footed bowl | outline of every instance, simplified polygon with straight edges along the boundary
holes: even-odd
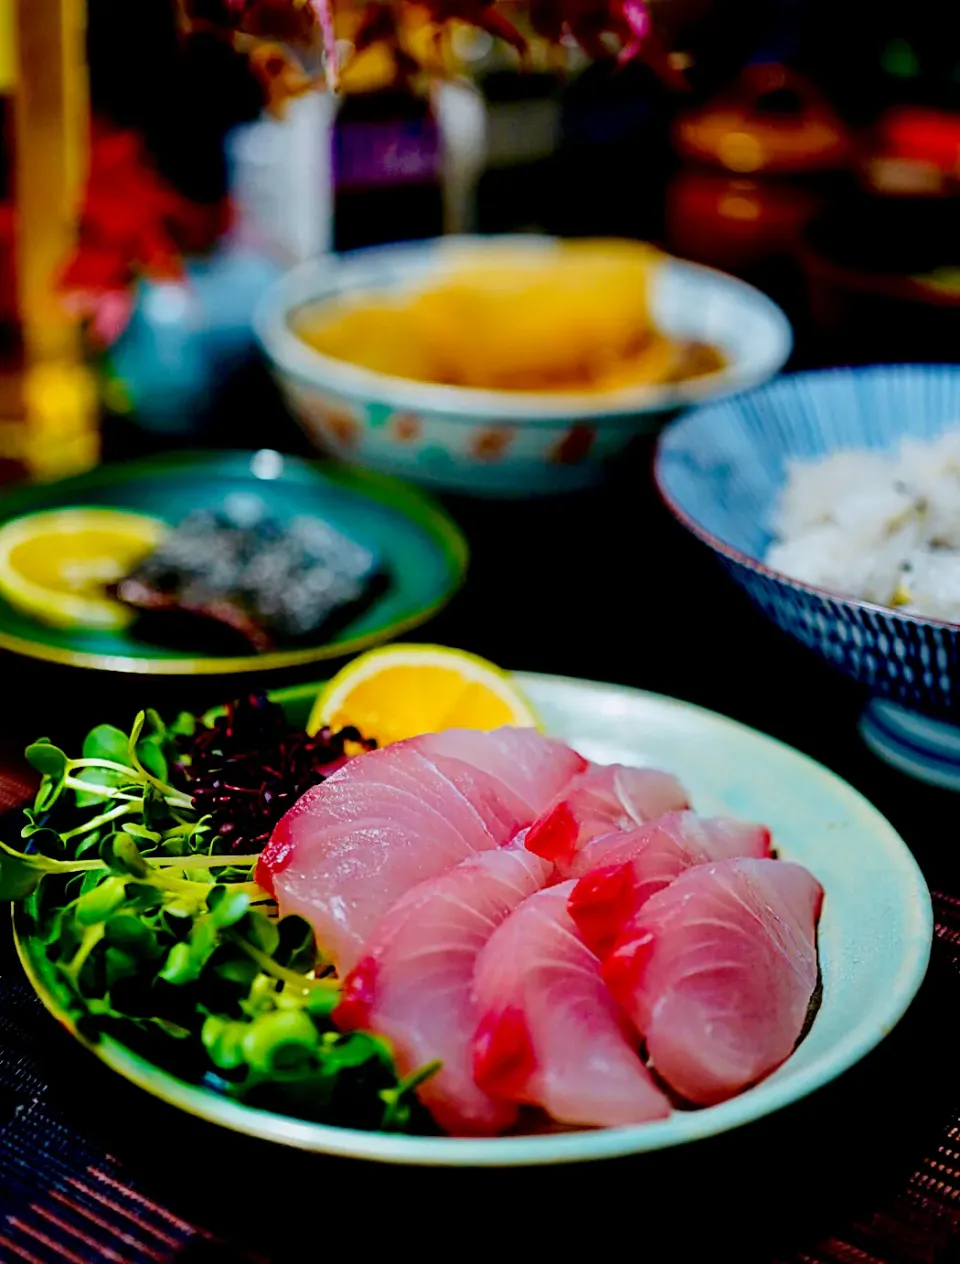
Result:
[[[861,720],[861,734],[874,752],[901,771],[938,786],[960,791],[960,626],[824,591],[770,569],[763,560],[772,536],[769,524],[792,457],[817,458],[844,449],[887,449],[906,436],[929,439],[960,423],[960,366],[901,365],[831,370],[790,375],[739,396],[700,407],[674,423],[660,436],[654,473],[662,498],[681,523],[713,550],[724,567],[772,621],[874,694]]]

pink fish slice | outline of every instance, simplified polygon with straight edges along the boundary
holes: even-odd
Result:
[[[445,1132],[460,1135],[491,1135],[502,1131],[515,1121],[518,1109],[512,1103],[489,1096],[474,1082],[471,1043],[479,1018],[472,992],[476,958],[498,926],[525,899],[543,886],[552,870],[547,863],[523,849],[522,844],[476,854],[440,876],[411,889],[379,922],[361,960],[344,982],[343,999],[333,1017],[342,1030],[371,1030],[391,1042],[400,1074],[405,1076],[438,1059],[442,1066],[418,1088],[418,1096]]]
[[[577,852],[593,838],[615,831],[633,829],[668,812],[688,808],[688,794],[673,775],[654,769],[634,768],[621,765],[593,765],[572,781],[532,824],[527,839],[527,848],[556,864],[562,876],[571,876]]]
[[[624,931],[604,965],[603,975],[613,994],[645,1040],[652,1065],[664,1081],[689,1102],[706,1106],[729,1098],[777,1068],[794,1049],[804,1027],[818,977],[816,930],[824,894],[818,881],[802,867],[779,860],[742,858],[689,869],[648,900]]]
[[[585,1126],[629,1125],[666,1117],[671,1107],[640,1060],[622,1018],[601,978],[599,961],[582,941],[566,909],[573,882],[565,882],[528,897],[493,934],[478,957],[474,984],[476,1001],[481,1017],[474,1043],[474,1075],[479,1088],[502,1100],[539,1106],[558,1123]]]
[[[587,945],[602,958],[606,956],[627,921],[636,914],[648,899],[692,866],[739,856],[768,857],[771,850],[771,832],[764,826],[723,818],[700,819],[692,811],[672,812],[637,829],[605,835],[589,841],[575,854],[571,867],[572,876],[580,878],[570,898],[569,911]]]
[[[568,747],[531,729],[501,729],[490,733],[458,730],[411,739],[355,758],[327,780],[307,792],[280,821],[257,866],[256,881],[275,894],[282,914],[297,913],[311,923],[322,950],[343,975],[355,965],[380,918],[414,885],[441,874],[472,855],[501,846],[529,824],[583,766],[583,759]]]

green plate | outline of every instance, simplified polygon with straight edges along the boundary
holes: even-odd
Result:
[[[467,546],[457,526],[431,499],[396,480],[331,464],[315,463],[267,451],[258,453],[190,453],[101,468],[82,476],[7,493],[0,503],[0,525],[21,515],[47,509],[86,506],[136,510],[175,524],[194,508],[217,506],[230,492],[254,492],[281,518],[296,513],[317,513],[381,556],[391,575],[391,588],[327,641],[258,655],[209,656],[155,646],[138,639],[132,632],[53,628],[22,614],[0,597],[0,648],[59,664],[117,672],[162,675],[205,675],[285,668],[348,655],[390,639],[429,620],[462,584],[467,565]]]
[[[771,1115],[835,1079],[881,1042],[902,1016],[924,979],[932,941],[932,909],[925,882],[907,847],[878,811],[841,779],[798,752],[740,724],[688,704],[626,688],[546,676],[520,675],[515,679],[536,708],[548,731],[567,740],[591,760],[661,766],[675,772],[690,790],[695,808],[705,814],[724,812],[770,825],[782,857],[805,864],[822,884],[826,895],[819,933],[823,996],[810,1032],[785,1064],[758,1085],[722,1104],[638,1126],[556,1134],[472,1139],[404,1136],[325,1126],[249,1107],[177,1078],[109,1038],[92,1048],[108,1067],[154,1096],[197,1117],[235,1131],[303,1151],[386,1162],[435,1166],[484,1167],[563,1163],[607,1159],[694,1142]],[[30,956],[18,939],[21,960],[44,1005],[74,1034],[55,973],[45,958]],[[275,693],[293,719],[304,722],[319,685]],[[29,926],[31,900],[18,910],[14,927]]]

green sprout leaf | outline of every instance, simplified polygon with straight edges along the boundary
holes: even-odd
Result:
[[[132,769],[129,777],[113,769],[94,767],[82,768],[71,781],[74,789],[76,806],[81,809],[96,806],[113,796],[115,792],[128,783],[135,774]],[[77,782],[89,785],[91,789],[87,791],[77,787]]]
[[[170,736],[188,738],[193,737],[196,731],[197,723],[196,717],[192,714],[188,712],[181,712],[169,728],[168,732]]]
[[[319,1036],[316,1028],[308,1016],[299,1011],[268,1013],[250,1023],[242,1041],[242,1048],[245,1060],[253,1070],[266,1074],[301,1066],[318,1048]]]
[[[141,879],[147,877],[151,868],[141,854],[136,842],[128,833],[122,831],[110,835],[103,840],[100,849],[101,860],[113,871]]]
[[[162,832],[169,823],[170,815],[168,806],[161,791],[150,782],[143,789],[142,809],[143,825],[152,832]]]
[[[280,935],[276,924],[264,913],[252,908],[247,914],[238,929],[248,942],[262,953],[272,957],[278,949],[280,941]]]
[[[66,775],[69,764],[68,758],[63,751],[56,747],[47,739],[42,739],[27,747],[25,755],[29,763],[39,772],[53,781],[61,781]]]
[[[128,734],[107,723],[89,729],[77,760],[44,738],[30,746],[27,757],[43,779],[33,808],[23,816],[23,852],[0,842],[0,899],[27,900],[23,943],[72,1021],[92,1041],[109,1034],[145,1057],[191,1081],[267,1109],[292,1111],[301,1117],[397,1130],[417,1126],[423,1116],[414,1094],[421,1077],[399,1078],[389,1044],[370,1033],[339,1033],[331,1017],[341,997],[341,984],[320,958],[311,926],[298,916],[278,919],[276,907],[252,879],[258,855],[236,855],[217,840],[214,821],[195,807],[190,770],[202,758],[189,739],[204,722],[184,713],[168,727],[155,711],[142,711]]]
[[[13,851],[0,843],[0,900],[7,902],[20,900],[34,891],[50,869],[42,856],[29,856]]]
[[[170,950],[162,968],[158,974],[158,978],[177,986],[193,982],[199,977],[200,970],[196,963],[189,944],[185,941],[175,944]]]
[[[208,906],[213,924],[218,928],[226,928],[237,924],[246,914],[250,905],[250,897],[244,891],[231,891],[230,886],[219,885],[214,887],[207,897]]]
[[[47,811],[56,803],[64,788],[69,765],[67,755],[45,738],[27,747],[25,754],[29,763],[42,774],[42,780],[35,799],[34,807],[37,812]]]
[[[215,961],[211,965],[217,976],[229,985],[249,989],[260,974],[259,965],[249,956],[231,946],[221,946],[218,950]]]
[[[82,752],[84,758],[104,760],[123,765],[127,764],[128,744],[127,735],[113,725],[103,724],[91,730],[87,735],[83,743]]]
[[[168,776],[168,769],[167,762],[158,742],[154,740],[141,740],[137,747],[137,753],[141,766],[158,781],[165,782]]]
[[[152,708],[147,708],[143,713],[143,723],[141,731],[142,739],[163,742],[167,735],[167,727],[158,712]]]
[[[25,827],[21,832],[21,837],[29,841],[31,851],[55,858],[59,858],[63,856],[66,850],[65,845],[59,833],[48,827],[36,824],[32,824]]]
[[[395,1088],[381,1090],[379,1095],[385,1106],[381,1127],[386,1131],[402,1131],[409,1125],[412,1108],[412,1098],[417,1088],[438,1072],[443,1064],[439,1061],[433,1061],[398,1083]]]
[[[208,1015],[201,1030],[201,1041],[213,1064],[223,1070],[234,1070],[244,1065],[246,1060],[243,1048],[243,1042],[248,1030],[248,1024],[222,1018],[216,1015]]]
[[[154,882],[144,882],[135,881],[127,883],[127,891],[130,908],[142,915],[155,913],[162,907],[164,897],[162,891]]]
[[[313,1017],[319,1020],[327,1019],[339,1003],[342,995],[338,986],[333,988],[313,988],[307,994],[305,1005],[306,1011]]]
[[[385,1041],[371,1033],[365,1032],[353,1032],[343,1036],[335,1033],[328,1034],[325,1052],[328,1061],[339,1069],[355,1068],[372,1061],[378,1061],[388,1067],[392,1065],[393,1059],[392,1052]]]
[[[117,876],[110,876],[79,898],[74,907],[74,915],[78,924],[82,926],[89,926],[105,922],[126,902],[126,885],[123,879]]]
[[[127,741],[126,760],[148,781],[163,794],[172,789],[166,783],[168,774],[167,763],[162,750],[166,735],[166,730],[156,711],[149,710],[138,713]]]
[[[124,826],[124,832],[136,839],[140,839],[150,843],[156,844],[162,842],[163,836],[160,832],[147,829],[146,827],[135,822],[127,822]]]
[[[160,950],[156,929],[137,912],[127,907],[122,907],[106,921],[105,936],[106,942],[125,948],[139,957],[154,958]]]

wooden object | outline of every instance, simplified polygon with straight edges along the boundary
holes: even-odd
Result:
[[[79,323],[64,310],[56,291],[56,277],[73,245],[86,166],[89,129],[85,47],[85,0],[0,0],[0,6],[13,4],[12,47],[6,60],[13,80],[16,224],[16,265],[22,358],[0,391],[0,454],[21,461],[30,475],[39,478],[57,477],[91,466],[98,456],[97,397],[93,376],[85,363]]]

